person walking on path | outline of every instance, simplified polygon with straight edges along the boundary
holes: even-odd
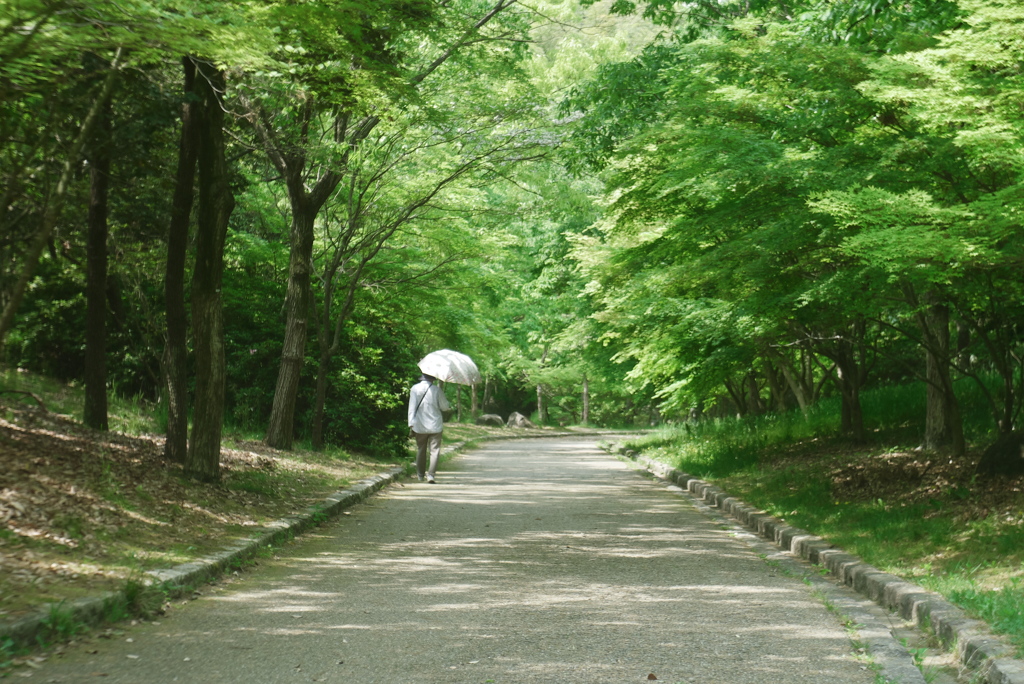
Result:
[[[443,420],[442,412],[450,409],[450,405],[442,389],[435,385],[433,376],[422,374],[418,383],[411,387],[408,418],[408,424],[415,439],[417,448],[416,465],[418,480],[434,484],[437,466],[442,442]],[[429,449],[429,469],[426,462]]]

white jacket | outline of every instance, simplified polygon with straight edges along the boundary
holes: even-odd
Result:
[[[408,425],[416,433],[425,434],[442,433],[443,423],[442,411],[450,410],[450,404],[441,388],[425,380],[413,386],[410,391],[410,399],[408,413]]]

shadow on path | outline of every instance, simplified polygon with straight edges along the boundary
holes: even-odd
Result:
[[[94,642],[72,652],[40,673],[47,680],[114,682],[397,682],[420,683],[640,682],[653,673],[659,681],[770,684],[797,682],[873,683],[873,674],[852,656],[848,634],[800,580],[780,574],[720,526],[694,510],[690,503],[598,450],[590,440],[496,442],[458,458],[439,474],[439,483],[398,486],[353,509],[338,522],[305,536],[258,570],[181,609],[159,624],[133,628],[120,640]]]

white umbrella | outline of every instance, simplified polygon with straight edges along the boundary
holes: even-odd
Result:
[[[444,349],[432,352],[419,361],[418,366],[422,373],[433,376],[444,382],[452,382],[464,385],[472,385],[482,381],[482,377],[476,365],[469,356],[452,350]]]

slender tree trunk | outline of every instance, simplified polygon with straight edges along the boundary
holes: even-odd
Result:
[[[955,355],[958,361],[956,364],[962,368],[968,368],[970,364],[970,356],[968,351],[972,338],[971,329],[967,322],[959,318],[956,322],[956,346]]]
[[[286,327],[280,366],[266,441],[268,445],[281,449],[291,449],[294,438],[294,416],[308,331],[308,319],[311,308],[311,278],[315,212],[310,208],[304,192],[300,197],[291,192],[292,226],[288,285],[285,303]]]
[[[954,392],[949,363],[951,348],[948,307],[935,303],[929,305],[922,318],[922,332],[926,342],[926,381],[927,400],[926,405],[925,448],[961,455],[966,451],[960,407]]]
[[[165,282],[165,306],[166,328],[165,346],[162,363],[165,399],[168,417],[164,455],[168,461],[184,464],[187,452],[188,392],[187,387],[187,315],[184,289],[189,227],[194,200],[194,185],[198,151],[197,106],[190,96],[196,92],[196,66],[190,57],[183,59],[185,100],[183,104],[178,163],[175,188],[172,200],[168,240]]]
[[[90,158],[90,195],[88,216],[86,297],[87,305],[85,358],[85,397],[83,421],[87,426],[101,430],[108,430],[107,374],[106,353],[106,297],[108,258],[107,250],[108,228],[108,193],[111,162],[110,156],[111,108],[108,100],[100,110],[96,140]]]
[[[764,358],[764,369],[769,389],[769,404],[773,410],[779,413],[785,412],[786,408],[786,399],[784,387],[779,377],[780,371],[770,358]]]
[[[319,450],[324,446],[323,434],[328,376],[332,358],[340,342],[340,337],[346,314],[344,309],[339,316],[332,340],[330,326],[333,314],[334,280],[329,274],[323,287],[324,292],[323,317],[317,334],[318,345],[320,350],[315,381],[314,405],[311,442],[314,449]],[[339,268],[336,263],[331,272]]]
[[[189,442],[185,465],[186,475],[209,482],[218,480],[226,378],[221,291],[223,268],[223,251],[229,217],[234,206],[229,181],[229,171],[226,159],[221,96],[225,88],[224,74],[210,64],[200,62],[197,82],[204,94],[201,124],[199,128],[199,195],[196,242],[196,260],[192,291],[192,313],[196,371],[195,410],[192,438]]]
[[[755,415],[759,415],[765,412],[765,407],[760,395],[760,391],[755,374],[752,372],[746,376],[746,383],[749,396],[749,404],[751,412]]]
[[[587,375],[583,373],[582,382],[582,415],[581,420],[583,425],[588,425],[590,418],[590,400],[589,381]]]
[[[543,396],[543,386],[539,382],[536,386],[537,400],[537,415],[539,424],[546,425],[547,419]],[[539,367],[543,369],[549,351],[549,347],[545,346],[540,362]]]
[[[793,368],[787,358],[780,359],[779,368],[790,390],[796,399],[799,407],[806,418],[811,401],[809,396],[810,392],[809,388],[804,384],[802,374],[798,376],[799,371]]]
[[[326,349],[322,349],[319,356],[315,386],[315,407],[313,419],[312,434],[312,447],[317,450],[322,449],[324,444],[323,434],[324,412],[329,370],[332,354]]]
[[[456,385],[456,421],[460,423],[462,422],[462,396],[461,385]]]
[[[30,246],[21,272],[15,283],[5,307],[0,317],[0,358],[2,358],[6,336],[12,327],[15,314],[37,267],[39,259],[59,218],[74,169],[77,168],[83,150],[100,118],[101,112],[109,101],[114,91],[119,72],[121,51],[119,49],[117,55],[110,66],[110,70],[79,129],[78,134],[72,145],[53,193],[49,198],[34,239]]]
[[[843,433],[849,435],[855,441],[863,441],[865,437],[862,409],[859,396],[861,385],[861,376],[853,345],[850,341],[844,339],[839,342],[839,349],[836,360],[838,381],[841,397],[841,428]]]
[[[493,379],[489,377],[484,379],[484,393],[482,405],[482,410],[485,412],[490,412],[494,404],[493,393]]]
[[[726,379],[724,382],[726,388],[735,405],[738,416],[743,418],[747,413],[747,404],[746,399],[741,387],[736,387],[731,379]]]
[[[365,261],[352,273],[345,291],[345,298],[337,313],[332,327],[332,318],[334,318],[335,280],[333,274],[340,269],[340,259],[335,259],[328,268],[323,286],[323,314],[318,333],[318,341],[320,349],[320,355],[315,385],[315,391],[312,432],[312,445],[318,450],[324,445],[323,430],[328,375],[332,358],[339,349],[344,326],[355,306],[355,295],[361,276]]]
[[[479,409],[477,393],[477,386],[475,383],[471,385],[471,414],[473,421],[478,417],[479,413]]]

